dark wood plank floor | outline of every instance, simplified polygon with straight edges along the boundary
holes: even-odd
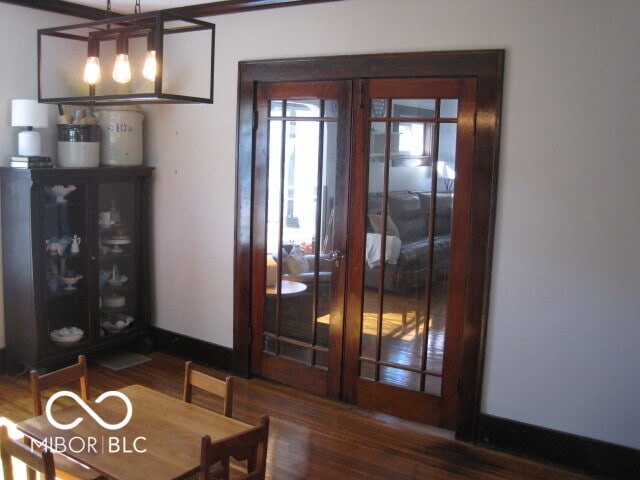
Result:
[[[383,479],[448,480],[453,479],[496,480],[585,479],[592,478],[543,464],[455,441],[451,434],[437,429],[320,398],[260,379],[237,379],[234,402],[234,418],[257,425],[261,412],[271,416],[267,478],[280,480],[299,479]],[[132,384],[142,384],[177,398],[181,398],[184,360],[154,352],[153,361],[115,372],[90,362],[91,396]],[[32,411],[27,376],[8,377],[0,375],[0,416],[15,422],[31,417]],[[197,395],[193,402],[221,411],[221,403],[202,395]],[[224,373],[205,369],[216,376],[223,377]]]

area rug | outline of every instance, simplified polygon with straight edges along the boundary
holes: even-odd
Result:
[[[132,352],[122,351],[110,353],[101,356],[94,360],[97,364],[115,371],[120,370],[152,360],[150,357]]]

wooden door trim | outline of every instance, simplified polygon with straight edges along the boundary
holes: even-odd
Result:
[[[251,251],[251,211],[254,184],[253,159],[253,113],[256,82],[275,82],[372,78],[394,78],[468,76],[477,78],[477,107],[476,140],[474,148],[474,175],[471,196],[471,222],[469,234],[470,244],[469,258],[474,260],[469,264],[462,351],[462,366],[459,385],[456,435],[459,439],[471,441],[477,436],[477,431],[481,400],[491,273],[491,265],[497,192],[499,139],[504,59],[504,50],[425,52],[256,61],[240,62],[236,190],[236,218],[234,272],[234,366],[235,374],[249,376],[250,355],[251,281],[252,272]],[[346,311],[347,317],[354,312]]]
[[[477,87],[475,79],[466,77],[459,82],[460,91],[458,97],[459,112],[456,148],[456,175],[455,196],[452,221],[452,228],[449,278],[457,278],[467,281],[473,260],[469,253],[471,222],[473,222],[473,203],[471,199],[474,179],[474,137],[473,133],[475,126]],[[445,352],[462,351],[461,346],[464,333],[468,327],[466,319],[461,323],[448,321],[452,318],[464,318],[468,300],[468,283],[459,286],[450,280],[448,290],[446,333],[445,337],[442,394],[443,399],[456,398],[453,402],[443,401],[440,421],[443,426],[456,424],[458,415],[457,402],[460,401],[457,394],[460,382],[450,374],[453,373],[462,374],[464,362],[460,356],[453,357]],[[467,159],[471,159],[471,165],[458,163]],[[471,174],[465,175],[465,171]]]

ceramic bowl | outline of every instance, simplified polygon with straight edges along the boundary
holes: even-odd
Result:
[[[73,285],[77,283],[82,277],[82,275],[71,275],[73,276],[60,275],[58,278],[61,282],[67,285],[67,286],[63,288],[66,290],[73,290],[77,289]]]
[[[53,342],[60,345],[67,345],[76,343],[83,338],[84,334],[83,330],[79,328],[75,327],[66,327],[56,330],[50,331],[50,337]]]
[[[61,275],[58,277],[61,282],[67,285],[64,290],[77,290],[74,286],[82,277],[83,279],[83,275],[77,274],[78,275],[73,275],[69,276],[65,275]]]
[[[133,317],[128,315],[120,314],[114,315],[112,319],[106,320],[101,321],[101,327],[105,330],[110,333],[116,333],[121,331],[128,327],[133,321]]]

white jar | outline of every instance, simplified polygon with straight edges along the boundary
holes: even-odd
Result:
[[[143,114],[140,106],[114,106],[112,107],[96,108],[96,114],[102,114],[99,124],[102,129],[102,136],[100,156],[100,166],[131,166],[143,164],[143,141],[142,130]]]

